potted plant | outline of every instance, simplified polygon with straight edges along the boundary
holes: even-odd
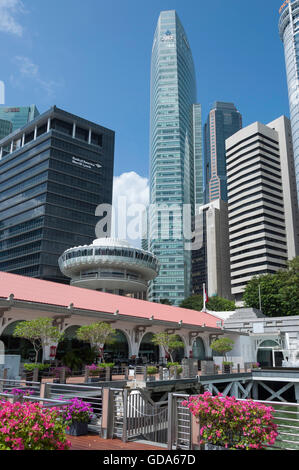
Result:
[[[223,361],[223,372],[224,374],[228,374],[232,373],[232,370],[233,362],[225,361]]]
[[[183,369],[181,365],[177,362],[169,362],[168,364],[167,362],[167,367],[169,370],[170,379],[175,377],[175,369],[177,372],[177,378],[179,378],[180,374],[181,374]]]
[[[61,367],[57,367],[51,370],[51,373],[53,377],[53,383],[60,383],[60,381],[64,370],[65,378],[71,377],[72,373],[71,369],[69,367],[63,366],[59,366]]]
[[[99,377],[100,371],[98,365],[94,364],[93,364],[85,366],[87,371],[88,371],[88,382],[97,382],[99,381]]]
[[[252,363],[251,366],[252,369],[256,369],[260,368],[260,363],[256,362],[254,363]]]
[[[6,401],[1,403],[0,424],[1,431],[0,434],[0,450],[9,450],[67,450],[71,447],[71,443],[67,439],[65,433],[66,424],[60,414],[60,410],[53,408],[45,408],[37,403],[25,402],[23,403],[17,402],[13,404]]]
[[[188,401],[183,401],[182,405],[187,407],[200,424],[200,439],[199,444],[204,445],[207,450],[222,450],[226,449],[237,450],[256,450],[263,449],[268,445],[274,445],[277,435],[277,426],[274,422],[273,412],[274,408],[249,400],[240,401],[233,397],[228,397],[220,394],[213,396],[209,391],[201,395],[190,397]]]
[[[231,371],[231,363],[227,361],[227,357],[226,354],[233,349],[234,343],[234,341],[227,337],[222,337],[220,338],[215,340],[210,344],[211,349],[217,353],[223,354],[223,373],[230,373]]]
[[[25,374],[26,381],[32,381],[34,377],[36,369],[37,371],[38,369],[37,378],[36,376],[37,381],[40,381],[42,377],[42,371],[48,370],[49,369],[49,365],[40,363],[25,363],[23,366]]]
[[[158,373],[158,368],[154,366],[148,366],[147,368],[147,372],[148,380],[151,381],[155,381],[156,379],[155,375]]]
[[[31,396],[35,394],[34,390],[26,389],[22,389],[14,388],[10,390],[6,390],[5,393],[12,395],[13,395],[13,401],[16,402],[23,402],[24,398],[24,396]]]
[[[68,425],[66,432],[70,435],[77,436],[84,435],[88,434],[88,425],[93,415],[93,411],[90,404],[83,401],[77,398],[70,398],[70,404],[63,406],[63,410],[62,415],[64,419]]]
[[[100,373],[100,379],[102,379],[106,381],[111,381],[112,379],[112,368],[116,365],[113,363],[107,363],[103,362],[105,363],[99,363],[98,366]]]

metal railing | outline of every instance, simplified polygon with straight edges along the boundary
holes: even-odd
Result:
[[[123,438],[124,418],[124,389],[116,388],[111,388],[112,395],[113,399],[111,404],[112,408],[113,423],[112,424],[112,437],[115,437],[121,439]]]
[[[283,450],[299,450],[299,403],[298,403],[266,401],[252,400],[261,404],[272,407],[274,410],[273,414],[274,418],[274,422],[278,425],[278,435],[276,439],[275,444],[266,447],[270,449]],[[245,400],[239,400],[242,401],[247,401]]]
[[[182,406],[182,402],[189,399],[189,395],[187,394],[171,393],[173,394],[169,394],[168,403],[168,415],[169,413],[168,422],[168,449],[170,450],[175,449],[190,450],[192,445],[192,416],[188,408]]]
[[[12,389],[16,388],[21,389],[28,389],[33,390],[34,394],[39,395],[40,393],[40,386],[41,386],[40,382],[29,381],[24,379],[13,380],[11,379],[0,379],[0,391],[1,393],[5,392],[9,393]]]
[[[46,383],[45,385],[46,389],[45,394],[47,398],[67,400],[71,398],[79,398],[85,402],[90,404],[93,410],[93,417],[89,425],[89,430],[97,432],[101,432],[102,420],[102,388],[100,387],[77,384],[66,384]]]

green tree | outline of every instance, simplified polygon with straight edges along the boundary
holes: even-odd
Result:
[[[227,337],[222,337],[218,339],[213,341],[210,346],[212,350],[221,354],[223,354],[223,358],[226,359],[226,354],[232,350],[234,345],[234,341]]]
[[[56,326],[53,326],[53,319],[45,317],[41,317],[43,318],[39,318],[27,321],[23,321],[16,326],[13,333],[14,337],[24,338],[32,343],[35,351],[35,363],[37,363],[39,351],[52,343],[58,343],[63,340],[63,335]]]
[[[105,322],[98,322],[93,324],[85,326],[81,326],[77,331],[76,335],[79,340],[89,342],[91,347],[92,348],[96,348],[100,355],[100,363],[103,359],[103,349],[105,344],[112,344],[115,340],[114,334],[116,333],[116,330],[112,328],[110,324]]]
[[[206,305],[206,309],[213,311],[232,311],[236,309],[236,306],[234,302],[224,298],[216,296],[211,297]],[[180,307],[183,308],[187,308],[193,310],[202,311],[203,307],[203,295],[193,295],[181,302]]]
[[[170,305],[171,306],[173,305],[172,301],[171,301],[168,299],[161,299],[160,302],[160,304]]]
[[[299,257],[298,257],[288,262],[287,269],[278,271],[276,274],[268,274],[254,277],[248,282],[243,295],[243,300],[246,307],[256,308],[259,309],[259,290],[260,288],[261,300],[261,304],[262,312],[267,316],[272,317],[294,315],[299,315]]]
[[[168,354],[170,357],[171,362],[173,362],[173,358],[172,354],[174,350],[181,348],[184,348],[184,344],[181,340],[179,336],[175,334],[170,334],[167,332],[161,332],[153,335],[152,341],[154,344],[159,346],[163,348],[166,354]]]

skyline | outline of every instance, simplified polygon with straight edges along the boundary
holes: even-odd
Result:
[[[163,10],[175,9],[185,27],[193,54],[198,88],[198,102],[202,104],[202,121],[206,121],[207,115],[214,101],[233,101],[243,116],[245,126],[255,121],[268,122],[284,114],[289,118],[289,111],[283,48],[278,32],[279,9],[282,0],[263,3],[253,0],[249,9],[233,0],[218,0],[211,5],[201,1],[189,1],[187,5],[180,0],[155,0],[140,9],[140,2],[133,0],[125,2],[117,0],[108,3],[88,1],[93,7],[82,10],[79,0],[54,1],[49,5],[17,0],[0,0],[0,35],[7,46],[0,51],[1,64],[5,64],[0,75],[6,86],[6,105],[21,105],[36,104],[41,113],[55,104],[62,108],[112,129],[116,131],[115,174],[122,192],[126,192],[126,181],[132,179],[143,187],[143,191],[147,191],[145,179],[149,179],[149,124],[150,64],[152,39],[159,14]],[[213,29],[207,19],[213,17]],[[232,20],[235,28],[227,28]],[[240,21],[245,15],[247,21]],[[55,36],[52,30],[55,23]],[[129,173],[136,172],[138,176]]]

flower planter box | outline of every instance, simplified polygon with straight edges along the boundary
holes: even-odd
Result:
[[[151,375],[147,377],[147,381],[152,382],[152,381],[156,381],[156,377]]]
[[[232,372],[232,366],[230,365],[223,365],[223,369],[222,369],[224,374],[231,374]]]
[[[89,377],[88,379],[88,383],[95,383],[100,381],[100,378],[98,377]]]
[[[69,425],[69,426],[67,430],[66,429],[66,434],[74,436],[78,436],[87,435],[88,433],[88,423],[75,422],[70,424]]]

